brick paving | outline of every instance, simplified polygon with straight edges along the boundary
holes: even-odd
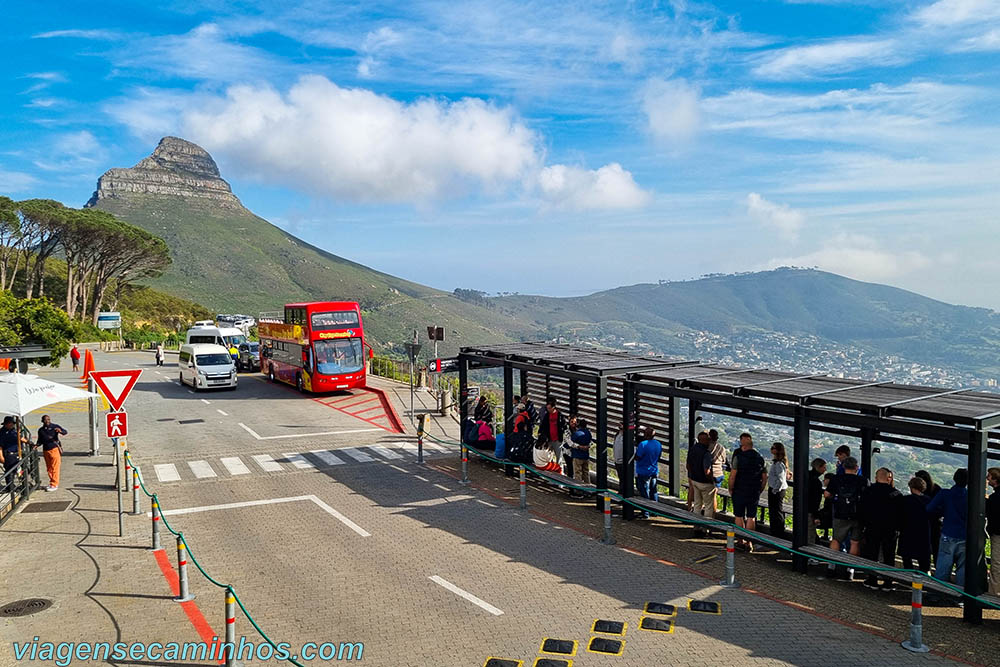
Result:
[[[412,459],[162,484],[151,481],[166,510],[304,496],[319,498],[167,516],[173,526],[184,532],[195,556],[213,576],[233,585],[264,629],[276,640],[298,645],[306,641],[365,642],[364,663],[389,667],[480,666],[490,656],[513,658],[532,666],[544,637],[577,640],[576,667],[684,665],[949,664],[941,655],[909,655],[893,641],[754,594],[720,588],[721,561],[692,566],[707,576],[590,539],[599,533],[600,515],[587,503],[568,503],[560,493],[530,489],[531,511],[523,512],[501,498],[516,499],[516,485],[479,463],[472,466],[472,481],[485,490],[458,484],[455,457],[419,467]],[[64,489],[32,500],[73,500],[73,509],[62,513],[18,515],[0,529],[3,602],[29,597],[54,598],[56,606],[33,616],[5,620],[0,631],[0,665],[14,664],[10,643],[38,636],[44,641],[198,641],[198,635],[149,552],[149,518],[128,517],[125,537],[118,539],[115,491],[101,487],[114,481],[109,456],[85,457],[84,415],[66,414]],[[770,595],[807,603],[819,612],[874,626],[894,639],[901,636],[903,606],[871,605],[869,592],[797,576],[758,555],[740,558],[738,578]],[[154,428],[160,413],[203,419],[216,407],[173,390],[129,406],[146,429],[131,442],[138,463],[197,450],[198,442],[177,439],[183,428]],[[626,530],[616,521],[617,545],[664,556],[682,565],[719,548],[717,543],[679,539],[676,529],[633,523]],[[952,619],[929,619],[928,638],[952,654],[963,641],[968,659],[988,664],[995,627],[972,629]],[[721,616],[679,611],[671,635],[638,629],[645,601],[685,604],[690,599],[718,601]],[[247,399],[260,402],[277,423],[315,426],[308,419],[328,419],[322,408],[271,397],[266,385]],[[628,622],[622,656],[603,656],[585,651],[594,619]],[[195,602],[215,632],[224,627],[222,593],[189,568]],[[253,453],[259,443],[223,422],[208,428],[210,453]],[[366,434],[316,439],[316,445],[331,448],[372,442]],[[497,616],[438,584],[435,576],[503,611]],[[364,538],[324,509],[324,504],[371,534]],[[237,614],[237,635],[255,636],[244,617]],[[166,556],[175,564],[173,542],[165,535]],[[864,613],[855,608],[868,605],[893,611]],[[245,665],[280,664],[246,659]],[[945,635],[936,623],[950,623]]]

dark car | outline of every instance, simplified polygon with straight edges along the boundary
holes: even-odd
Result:
[[[252,372],[260,369],[260,346],[259,342],[253,341],[249,341],[240,345],[239,350],[239,359],[237,363],[238,370],[246,372]]]

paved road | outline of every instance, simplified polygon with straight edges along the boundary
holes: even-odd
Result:
[[[236,392],[195,394],[176,384],[172,370],[155,369],[146,354],[98,355],[98,368],[143,367],[146,371],[129,404],[131,450],[175,528],[182,530],[206,570],[235,587],[265,630],[277,640],[298,644],[309,641],[364,642],[364,663],[389,667],[480,666],[491,656],[534,664],[545,637],[577,642],[573,663],[576,667],[612,665],[795,665],[946,664],[941,657],[910,655],[891,642],[740,591],[724,589],[690,573],[596,541],[465,486],[430,466],[416,464],[408,437],[373,428],[361,420],[288,389],[244,375]],[[587,651],[595,619],[627,622],[622,655],[603,655]],[[647,601],[681,606],[670,634],[639,627]],[[214,628],[220,630],[220,593],[192,571],[191,580],[198,604]],[[183,621],[167,600],[149,599],[151,615]],[[689,599],[719,602],[722,614],[700,614],[686,610]],[[59,418],[78,429],[85,420],[83,413],[66,413]],[[134,555],[155,571],[155,559],[145,551]],[[130,521],[130,534],[144,535],[147,527]],[[254,634],[241,616],[236,634]],[[246,659],[243,665],[279,664]]]

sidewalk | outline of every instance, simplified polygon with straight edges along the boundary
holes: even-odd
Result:
[[[736,552],[736,578],[744,590],[830,620],[830,636],[816,638],[819,645],[836,639],[837,625],[844,625],[882,637],[891,643],[908,639],[911,593],[899,586],[893,593],[872,591],[863,587],[860,581],[817,580],[818,575],[825,574],[825,567],[813,567],[806,576],[792,573],[790,555],[763,546],[751,554]],[[701,576],[714,585],[725,577],[725,539],[693,538],[690,526],[661,518],[623,522],[616,514],[612,524],[616,546]],[[996,665],[1000,650],[1000,611],[986,609],[984,625],[976,627],[963,622],[960,608],[925,606],[923,610],[923,640],[933,651],[950,658],[977,665]],[[600,540],[603,534],[603,516],[595,510],[592,497],[574,500],[554,486],[529,481],[527,494],[528,510],[530,514]],[[519,504],[519,479],[506,477],[497,466],[471,454],[469,478],[472,486],[512,505]],[[454,458],[434,460],[432,467],[456,478],[462,477],[457,449]],[[908,664],[911,654],[900,647],[896,664]],[[784,631],[796,632],[795,628],[774,628],[776,641]],[[455,442],[455,429],[447,440]]]
[[[424,387],[415,387],[413,405],[415,416],[423,414],[427,415],[426,427],[428,434],[445,439],[454,437],[457,427],[457,422],[453,416],[441,416],[437,406],[437,399]],[[409,385],[378,376],[368,375],[368,384],[383,391],[392,402],[408,435],[416,435],[416,425],[411,425],[410,416],[410,393]]]
[[[52,414],[71,434],[63,437],[64,453],[59,491],[34,493],[22,511],[0,527],[0,567],[3,595],[0,606],[32,597],[53,601],[50,608],[31,615],[4,619],[0,637],[0,665],[16,665],[11,642],[50,641],[201,642],[181,605],[171,601],[172,594],[154,558],[144,550],[150,543],[150,521],[146,516],[126,517],[124,537],[118,537],[117,504],[113,450],[102,449],[101,456],[91,457],[86,433],[87,412]],[[56,381],[76,386],[79,382],[68,369],[41,369],[39,373]],[[44,503],[61,503],[66,509],[44,512],[29,511]],[[174,540],[164,539],[165,553],[174,560]],[[131,496],[122,496],[125,509],[131,509]],[[72,664],[107,664],[103,661],[76,661]],[[212,619],[211,626],[222,629],[222,619]],[[39,415],[30,415],[27,424],[35,426]],[[149,511],[149,502],[143,497],[142,512]]]

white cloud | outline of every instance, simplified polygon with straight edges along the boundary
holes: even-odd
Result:
[[[631,173],[624,169],[617,163],[612,163],[595,170],[589,170],[582,168],[558,164],[543,168],[538,177],[538,187],[543,198],[556,207],[578,210],[611,209],[625,209],[636,208],[646,205],[650,200],[650,195],[636,184]]]
[[[763,62],[754,69],[754,73],[764,78],[784,80],[826,74],[843,72],[866,67],[879,67],[907,62],[908,58],[901,44],[891,38],[878,40],[842,40],[806,46],[792,47],[768,52],[764,55]]]
[[[747,210],[750,217],[760,224],[775,229],[783,237],[787,239],[796,239],[805,222],[805,217],[803,213],[784,204],[778,204],[767,200],[757,193],[751,193],[746,197]]]
[[[980,35],[967,38],[962,41],[953,49],[957,51],[1000,51],[1000,28],[989,31]]]
[[[360,50],[364,54],[357,66],[357,73],[359,77],[367,79],[375,76],[377,68],[380,64],[379,57],[392,47],[404,41],[403,35],[390,27],[384,26],[366,34]]]
[[[26,74],[24,78],[29,78],[52,82],[66,82],[67,78],[62,73],[51,71],[46,72],[38,72]]]
[[[33,35],[34,38],[39,38],[43,39],[52,38],[74,38],[105,41],[116,40],[121,38],[121,34],[115,31],[108,30],[94,29],[87,30],[81,29],[67,29],[44,32]]]
[[[949,27],[974,22],[980,23],[995,18],[1000,18],[1000,4],[995,0],[939,0],[913,13],[914,18],[925,26],[940,27]]]
[[[57,98],[40,98],[42,97],[33,99],[23,106],[30,108],[51,108],[59,105],[64,101]]]
[[[54,137],[44,153],[45,157],[34,160],[34,164],[41,169],[48,171],[69,171],[92,168],[105,159],[106,151],[91,132],[85,130],[76,132],[65,133]]]
[[[691,139],[698,130],[701,123],[700,92],[698,88],[682,79],[665,80],[654,79],[648,82],[643,92],[642,108],[646,116],[649,131],[656,137],[670,143],[683,143]]]
[[[933,262],[924,254],[915,250],[882,247],[877,241],[864,235],[841,233],[829,238],[818,250],[794,257],[775,258],[769,261],[762,268],[772,269],[782,266],[794,266],[815,267],[857,279],[878,282],[883,282],[926,269]]]
[[[5,170],[0,167],[0,194],[12,194],[25,191],[37,183],[37,178],[27,173]]]

